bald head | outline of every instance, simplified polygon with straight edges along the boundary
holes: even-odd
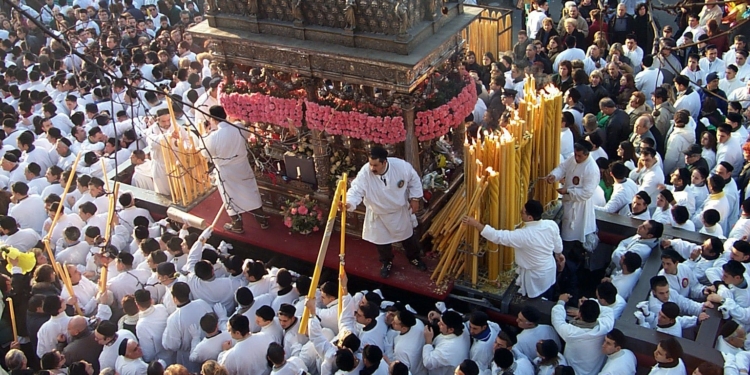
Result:
[[[88,329],[87,320],[84,316],[75,316],[70,319],[67,327],[68,331],[71,336],[76,336],[82,332]]]

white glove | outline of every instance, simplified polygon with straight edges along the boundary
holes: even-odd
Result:
[[[162,227],[168,227],[168,222],[166,218],[161,220],[160,220],[155,223]]]
[[[727,307],[723,305],[717,308],[722,315],[723,319],[727,320],[731,318],[730,314]]]
[[[193,324],[195,325],[191,325],[188,327],[188,331],[193,339],[194,340],[197,338],[199,338],[201,334],[198,325]]]
[[[639,302],[636,306],[636,308],[640,310],[644,316],[649,316],[650,314],[649,308],[648,305],[648,301],[641,301],[643,302]]]
[[[218,250],[220,254],[224,254],[227,255],[229,251],[229,250],[233,249],[233,246],[231,244],[224,241],[223,242],[222,240],[217,249]]]
[[[406,306],[405,304],[405,309],[409,311],[414,314],[417,314],[416,310],[412,308],[408,303]]]
[[[645,317],[642,311],[636,311],[635,310],[634,315],[636,318],[639,325],[642,325],[645,321]]]
[[[218,319],[220,322],[228,320],[227,319],[227,313],[225,308],[221,303],[217,303],[213,306],[213,310],[217,315]]]
[[[212,233],[212,229],[210,226],[205,229],[204,230],[199,237],[199,240],[204,242],[208,240],[211,237]]]
[[[440,301],[435,304],[435,306],[439,312],[443,313],[447,310],[446,306],[444,302]]]

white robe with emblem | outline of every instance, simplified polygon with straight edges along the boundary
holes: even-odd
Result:
[[[585,161],[579,164],[574,158],[570,158],[555,168],[552,173],[557,181],[565,179],[564,186],[567,190],[567,194],[563,195],[563,215],[561,235],[563,241],[577,241],[584,242],[586,235],[597,231],[594,201],[590,200],[599,184],[600,174],[596,161],[589,156]]]
[[[421,180],[412,166],[404,160],[388,157],[388,170],[382,175],[376,175],[369,170],[369,165],[363,166],[351,184],[351,188],[347,192],[347,205],[350,205],[352,212],[363,200],[366,208],[362,239],[380,246],[403,241],[412,236],[413,232],[409,200],[415,198],[421,198],[423,193]]]

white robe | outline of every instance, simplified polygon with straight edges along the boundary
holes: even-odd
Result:
[[[262,207],[262,202],[255,177],[247,158],[247,138],[249,134],[226,122],[220,122],[217,129],[204,138],[205,146],[204,155],[211,156],[216,168],[217,181],[222,181],[216,185],[229,215],[232,216],[251,211]]]
[[[307,336],[299,333],[299,326],[301,319],[295,316],[296,322],[284,331],[283,340],[283,344],[285,352],[285,357],[288,359],[292,357],[296,357],[299,353],[303,345],[306,344],[309,340]]]
[[[195,372],[195,370],[200,364],[190,362],[189,357],[193,338],[189,328],[193,325],[198,325],[201,319],[205,314],[214,312],[211,306],[203,300],[194,300],[189,303],[180,307],[168,317],[167,326],[163,334],[162,343],[164,349],[176,352],[176,362],[188,368],[191,372]]]
[[[153,174],[153,161],[149,159],[142,164],[140,164],[134,167],[134,172],[131,181],[132,185],[138,188],[153,191],[155,190],[155,186]]]
[[[194,338],[195,341],[200,340],[197,344],[194,344],[190,353],[190,361],[198,363],[202,363],[209,360],[217,360],[219,355],[222,351],[222,345],[223,343],[232,339],[230,333],[225,331],[220,331],[218,334],[212,337],[206,337],[201,340],[200,337]]]
[[[599,183],[600,173],[596,162],[589,156],[585,161],[579,164],[574,158],[570,158],[555,168],[551,173],[557,181],[565,178],[564,186],[568,194],[563,195],[563,215],[561,236],[563,241],[575,241],[584,242],[586,235],[597,231],[594,204],[590,199],[593,195]]]
[[[181,131],[181,140],[186,140],[188,135],[183,129],[176,130],[174,126],[166,130],[162,130],[157,124],[150,127],[147,136],[148,144],[151,150],[152,168],[152,174],[154,185],[154,191],[159,194],[166,195],[171,195],[171,191],[169,185],[168,175],[165,163],[165,157],[160,143],[164,140],[169,140],[172,147],[174,146],[172,135],[173,131]]]
[[[82,277],[80,281],[75,285],[73,285],[73,292],[78,300],[78,304],[81,308],[86,316],[91,316],[96,311],[98,303],[96,299],[96,295],[98,292],[98,285],[92,281],[84,277]],[[67,300],[70,296],[66,288],[63,288],[61,292],[61,298]]]
[[[218,362],[225,367],[230,375],[241,375],[250,374],[263,375],[271,372],[267,365],[266,354],[268,346],[273,342],[271,336],[262,334],[250,334],[249,336],[238,342],[230,349],[219,354]]]
[[[40,234],[30,228],[20,229],[17,232],[2,239],[3,243],[8,246],[17,248],[20,252],[27,252],[36,246],[41,239]]]
[[[167,324],[169,314],[164,306],[160,305],[154,305],[147,309],[139,312],[136,327],[136,332],[143,354],[144,361],[150,362],[157,359],[161,359],[168,363],[174,362],[173,354],[163,348],[162,341],[162,337]]]
[[[56,348],[58,335],[62,334],[68,337],[67,325],[71,317],[67,316],[64,311],[57,315],[53,316],[40,327],[37,336],[38,339],[36,351],[37,356],[41,358],[46,353],[51,351]]]
[[[38,233],[42,232],[44,222],[48,217],[45,207],[44,201],[39,195],[30,195],[16,204],[11,204],[8,211],[8,216],[11,216],[16,219],[19,228],[23,229],[28,228],[32,229]]]
[[[659,364],[655,365],[649,373],[649,375],[687,375],[686,369],[682,359],[679,359],[679,363],[676,367],[670,368],[665,368],[659,367]]]
[[[118,358],[119,346],[123,340],[132,340],[137,341],[136,336],[132,332],[128,330],[121,329],[116,332],[117,338],[109,345],[105,345],[102,350],[99,357],[100,368],[108,368],[106,367],[115,368],[116,366],[116,362]]]
[[[472,360],[477,364],[481,371],[483,369],[489,368],[493,362],[494,349],[493,349],[496,337],[501,330],[498,324],[488,320],[488,327],[490,333],[486,340],[480,340],[473,338],[470,348],[469,357]],[[468,321],[465,325],[465,330],[469,330],[469,324]],[[529,362],[529,366],[533,369],[533,368]]]
[[[636,372],[636,366],[637,364],[635,355],[629,349],[622,349],[617,352],[607,356],[607,360],[599,375],[634,375]]]
[[[614,326],[614,318],[610,309],[602,309],[596,325],[591,328],[582,328],[566,322],[566,313],[563,301],[559,301],[552,309],[551,317],[553,325],[562,339],[566,341],[566,346],[564,352],[566,358],[574,369],[577,375],[597,375],[604,364],[606,357],[601,351],[601,347],[605,336]]]
[[[134,294],[136,290],[145,288],[147,282],[152,272],[136,269],[132,269],[119,273],[118,275],[107,282],[107,290],[111,290],[118,305],[124,296]]]
[[[533,358],[537,357],[536,343],[541,340],[551,339],[557,344],[558,348],[562,348],[560,337],[552,326],[544,324],[540,324],[535,327],[523,329],[517,336],[517,343],[514,347],[514,349],[518,349],[522,354],[528,358]]]
[[[145,374],[148,369],[148,364],[144,362],[142,358],[134,359],[129,359],[122,356],[118,356],[116,363],[115,368],[118,374],[123,375],[140,375]]]
[[[371,172],[367,164],[362,167],[347,192],[347,205],[352,208],[348,211],[353,211],[363,200],[366,208],[362,238],[367,241],[379,245],[389,244],[403,241],[412,236],[413,232],[409,200],[421,198],[423,193],[421,180],[412,166],[404,160],[388,157],[388,170],[382,175],[377,175]]]
[[[535,298],[546,292],[556,281],[556,266],[554,254],[561,254],[563,247],[559,229],[556,223],[550,220],[535,221],[525,222],[522,228],[510,231],[506,230],[497,230],[486,225],[480,234],[493,243],[514,248],[515,262],[518,266],[517,270],[518,274],[517,282],[520,288],[518,292],[531,298]]]
[[[420,320],[416,320],[416,324],[405,334],[397,334],[393,339],[393,356],[390,360],[397,360],[407,365],[412,375],[427,375],[427,371],[423,365],[422,356],[422,349],[425,345],[424,332],[424,323]]]
[[[460,337],[454,334],[445,335],[441,334],[437,335],[432,344],[425,344],[422,349],[422,359],[425,367],[430,375],[452,375],[456,367],[464,360],[469,357],[470,343],[468,332],[465,329]]]

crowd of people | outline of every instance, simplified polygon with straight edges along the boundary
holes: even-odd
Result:
[[[269,227],[247,158],[244,141],[216,99],[221,75],[208,50],[194,41],[188,29],[203,20],[202,3],[167,0],[122,1],[11,0],[0,14],[0,90],[3,94],[0,177],[0,229],[5,247],[0,326],[3,369],[14,374],[223,375],[227,374],[554,375],[636,374],[637,362],[622,332],[613,327],[629,298],[643,299],[632,321],[675,337],[706,319],[705,309],[718,308],[726,319],[715,347],[725,356],[725,364],[702,363],[696,370],[699,375],[737,374],[750,368],[745,342],[750,318],[749,272],[750,236],[750,147],[746,125],[750,116],[750,68],[742,24],[726,36],[723,29],[744,17],[744,4],[683,5],[675,24],[656,31],[647,5],[625,0],[615,4],[567,1],[560,17],[550,15],[547,0],[535,0],[514,49],[501,56],[469,52],[457,69],[465,69],[475,80],[480,98],[467,124],[470,135],[481,129],[501,132],[522,96],[528,75],[565,93],[560,164],[545,180],[558,185],[563,207],[562,225],[542,219],[542,204],[529,200],[520,212],[525,225],[516,231],[495,230],[467,216],[463,224],[477,227],[489,241],[515,247],[521,295],[558,301],[548,313],[526,305],[516,318],[520,333],[499,326],[480,310],[466,315],[439,307],[424,320],[407,304],[389,301],[377,291],[349,292],[347,275],[312,286],[310,276],[229,254],[226,242],[214,247],[211,228],[200,232],[156,222],[127,191],[113,198],[105,174],[128,161],[135,166],[131,185],[168,195],[170,188],[160,143],[195,137],[196,123],[208,129],[201,141],[217,172],[217,184],[231,221],[224,229],[237,233],[244,232],[243,214],[253,215],[262,230]],[[363,202],[368,216],[362,238],[376,245],[384,279],[392,273],[393,243],[402,243],[410,265],[425,271],[412,222],[423,194],[419,177],[410,165],[375,146],[349,190],[347,211]],[[636,235],[620,242],[593,296],[583,297],[573,281],[597,247],[595,211],[599,210],[642,220]],[[658,343],[652,374],[687,375],[680,341],[670,337]],[[668,226],[711,236],[702,244],[660,237]],[[654,248],[661,248],[662,270],[656,275],[641,275],[641,267]],[[640,277],[650,278],[651,295],[632,295],[633,286]],[[48,238],[56,266],[40,240]],[[18,338],[13,336],[10,311],[14,311]],[[166,99],[176,103],[172,120]],[[299,331],[306,310],[309,324]],[[549,312],[552,325],[540,323]]]

